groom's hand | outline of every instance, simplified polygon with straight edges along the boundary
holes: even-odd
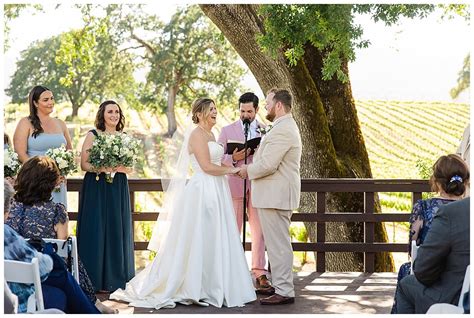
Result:
[[[241,178],[243,179],[247,178],[248,174],[247,173],[247,165],[242,165],[240,168],[240,172],[238,173]]]

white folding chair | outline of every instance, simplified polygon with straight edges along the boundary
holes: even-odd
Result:
[[[78,258],[77,241],[75,236],[71,236],[72,242],[71,254],[72,260],[72,274],[75,279],[79,284],[79,273]],[[67,240],[57,239],[46,239],[45,237],[44,241],[47,242],[56,243],[58,247],[58,249],[57,253],[60,257],[67,258],[68,256],[68,247]]]
[[[30,295],[27,305],[27,312],[31,313],[37,310],[44,310],[44,305],[42,289],[40,275],[38,258],[33,258],[31,263],[11,260],[4,260],[4,275],[5,281],[14,283],[33,284],[35,289],[34,294]]]
[[[412,240],[411,243],[411,267],[410,274],[412,275],[414,274],[413,269],[413,265],[415,260],[417,256],[417,252],[419,248],[420,247],[416,245],[416,241],[414,240]]]
[[[459,301],[457,306],[452,304],[444,303],[437,303],[432,305],[428,310],[426,314],[463,314],[464,312],[463,302],[465,294],[469,291],[470,287],[470,265],[467,265],[466,271],[461,291]]]

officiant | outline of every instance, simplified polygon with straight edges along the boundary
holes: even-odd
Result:
[[[245,140],[245,127],[244,122],[249,122],[247,130],[247,141],[261,136],[261,132],[265,130],[265,125],[259,122],[256,118],[259,100],[257,96],[251,92],[247,92],[240,96],[238,102],[240,113],[240,118],[229,125],[222,128],[218,141],[224,145],[225,154],[222,160],[223,165],[238,167],[244,164],[245,154],[245,149],[239,150],[236,148],[232,154],[227,154],[227,143],[230,141],[241,141],[243,144]],[[265,245],[262,231],[257,211],[251,204],[251,198],[250,183],[247,179],[246,186],[246,207],[251,236],[252,248],[252,273],[255,278],[255,285],[258,292],[264,293],[272,288],[267,277],[268,273],[265,267],[266,263],[265,258]],[[242,231],[243,224],[244,196],[244,180],[235,176],[228,176],[229,184],[232,196],[234,209],[239,230]],[[248,148],[247,157],[247,164],[252,163],[253,156]]]

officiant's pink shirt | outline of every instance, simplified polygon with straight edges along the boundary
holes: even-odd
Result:
[[[218,142],[223,144],[226,153],[226,146],[228,140],[244,141],[245,138],[240,119],[227,126],[223,127],[219,137]],[[233,198],[243,198],[243,179],[229,175],[229,184],[231,192]],[[229,166],[233,166],[232,161],[232,155],[224,154],[222,160],[222,164]],[[247,164],[252,163],[253,155],[247,156]],[[239,160],[235,166],[238,167],[244,164],[244,160]],[[247,181],[247,188],[249,192],[251,187],[249,180]],[[258,132],[255,136],[253,131],[251,136],[259,137],[262,135]],[[257,126],[264,127],[266,126],[262,124],[257,121]]]

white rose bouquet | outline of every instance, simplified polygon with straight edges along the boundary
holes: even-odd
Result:
[[[127,135],[127,134],[122,133],[117,135],[116,134],[115,144],[119,149],[118,153],[115,154],[119,156],[118,157],[119,165],[130,168],[134,166],[138,159],[139,150],[140,146],[140,140]]]
[[[45,156],[49,157],[55,161],[58,168],[61,176],[65,177],[70,174],[77,171],[77,165],[75,161],[76,156],[75,152],[71,150],[67,150],[63,143],[60,148],[53,148],[46,151]],[[60,189],[59,186],[57,186],[54,191],[59,193]]]
[[[101,134],[95,138],[92,146],[89,150],[89,162],[97,171],[101,168],[114,168],[120,166],[129,167],[133,167],[138,158],[138,150],[139,152],[140,141],[123,133],[118,133],[113,135]],[[106,173],[106,181],[113,184],[113,178],[116,173]],[[96,179],[99,180],[98,173]]]
[[[45,154],[47,156],[53,159],[56,163],[59,169],[61,176],[66,176],[72,173],[77,171],[77,165],[75,161],[76,153],[72,150],[67,150],[64,144],[60,146],[62,147],[49,149]]]
[[[18,172],[20,166],[20,162],[19,162],[17,153],[8,147],[8,148],[4,149],[4,177],[15,177]]]

